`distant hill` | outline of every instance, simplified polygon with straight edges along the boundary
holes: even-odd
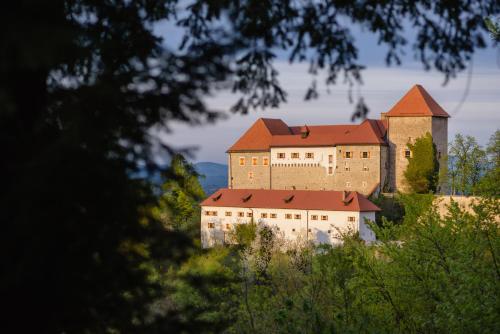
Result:
[[[195,169],[201,176],[200,182],[206,194],[209,195],[216,191],[218,189],[227,187],[228,166],[224,164],[215,163],[211,162],[200,162],[193,165]]]

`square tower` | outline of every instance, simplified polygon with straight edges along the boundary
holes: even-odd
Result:
[[[408,158],[411,154],[407,147],[407,143],[413,143],[418,138],[423,136],[428,132],[432,135],[433,141],[436,146],[438,158],[440,165],[440,173],[444,173],[447,169],[445,157],[447,153],[448,139],[448,128],[447,123],[449,115],[429,94],[421,85],[415,85],[397,102],[391,110],[382,116],[387,119],[388,129],[387,136],[389,144],[389,178],[388,186],[391,191],[407,191],[408,187],[404,178],[404,173],[408,164]]]

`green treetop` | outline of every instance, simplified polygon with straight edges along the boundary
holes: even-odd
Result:
[[[427,193],[436,191],[439,171],[439,165],[436,154],[436,148],[434,144],[430,133],[426,133],[424,137],[417,138],[414,144],[408,143],[408,147],[412,153],[408,159],[409,163],[405,172],[404,175],[408,184],[413,192],[418,193]]]

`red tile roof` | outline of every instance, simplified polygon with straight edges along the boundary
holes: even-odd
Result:
[[[290,134],[290,128],[280,119],[270,119],[260,118],[253,124],[237,142],[230,147],[228,151],[260,151],[269,149],[269,144],[274,135],[286,135]]]
[[[415,85],[400,99],[386,115],[389,117],[420,116],[451,117],[430,95],[421,85]]]
[[[331,125],[307,126],[309,125],[289,127],[282,121],[277,119],[259,119],[252,126],[234,145],[229,148],[228,152],[237,151],[266,151],[273,147],[327,146],[331,146],[343,144],[367,144],[386,145],[384,138],[387,129],[383,121],[373,120],[368,119],[357,125]],[[307,127],[308,135],[304,137],[302,134]]]
[[[211,195],[201,203],[201,206],[224,207],[249,208],[290,209],[312,210],[333,211],[343,211],[366,212],[381,211],[378,207],[362,195],[356,192],[351,192],[347,193],[343,201],[343,191],[322,191],[300,190],[275,190],[253,189],[232,189],[222,188]]]

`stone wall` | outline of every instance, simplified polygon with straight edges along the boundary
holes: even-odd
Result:
[[[228,171],[229,175],[228,182],[228,187],[236,189],[270,189],[270,156],[269,152],[231,152],[229,155],[229,166]],[[257,165],[252,165],[252,159],[257,158]],[[240,165],[240,158],[243,158],[245,162],[244,165]],[[268,164],[264,166],[264,158],[267,158]]]
[[[433,142],[435,143],[438,154],[439,163],[440,167],[440,175],[446,175],[447,167],[447,162],[448,138],[448,118],[432,118],[432,130]],[[440,182],[440,191],[446,193],[447,189],[445,182]]]
[[[389,172],[390,180],[390,187],[392,191],[407,191],[408,187],[404,178],[404,171],[407,169],[408,161],[405,156],[405,152],[408,142],[414,142],[416,138],[423,136],[428,132],[432,134],[432,117],[388,117],[389,123],[388,129],[389,151],[389,164],[390,168]]]

